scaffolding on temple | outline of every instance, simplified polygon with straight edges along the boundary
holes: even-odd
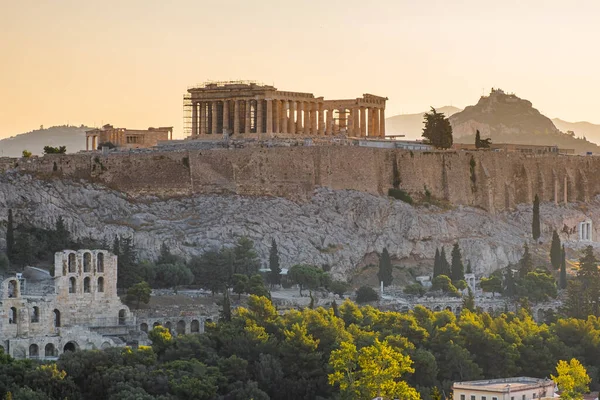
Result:
[[[191,95],[187,92],[183,97],[183,133],[184,137],[188,137],[192,135],[192,106]]]

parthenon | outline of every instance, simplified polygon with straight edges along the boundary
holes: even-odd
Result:
[[[273,86],[264,85],[249,81],[233,81],[231,82],[214,82],[206,83],[190,88],[184,96],[184,132],[191,138],[215,138],[219,134],[237,137],[283,137],[291,135],[314,136],[337,135],[342,134],[352,137],[371,137],[376,138],[385,136],[385,106],[387,98],[370,94],[354,99],[326,100],[322,97],[316,97],[311,93],[280,91]]]

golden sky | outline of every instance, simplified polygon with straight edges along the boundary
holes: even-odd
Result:
[[[545,115],[572,121],[586,120],[600,124],[597,106],[600,85],[598,39],[600,35],[600,1],[514,0],[371,0],[253,0],[0,0],[0,138],[46,126],[65,124],[100,125],[104,122],[123,127],[174,126],[176,137],[182,134],[182,96],[187,87],[206,80],[256,80],[286,90],[309,92],[328,98],[353,98],[368,92],[389,97],[386,115],[424,111],[433,106],[452,105],[462,107],[476,103],[482,93],[496,86],[530,100]]]

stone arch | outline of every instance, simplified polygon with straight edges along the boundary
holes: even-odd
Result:
[[[494,310],[492,306],[489,306],[487,310],[488,314],[492,315],[494,312]]]
[[[402,306],[400,311],[403,313],[405,313],[409,312],[410,309],[409,306],[405,305],[403,306]]]
[[[32,358],[38,358],[39,356],[39,346],[36,344],[31,344],[29,347],[29,357]]]
[[[582,169],[578,169],[577,174],[577,179],[576,184],[577,190],[576,197],[578,201],[587,202],[589,199],[589,194],[587,189],[588,187],[588,180],[586,175]]]
[[[192,333],[199,333],[200,331],[200,324],[198,320],[195,319],[191,321],[190,329]]]
[[[70,277],[69,280],[69,293],[71,294],[76,293],[77,288],[76,279],[75,277]]]
[[[142,332],[146,332],[147,334],[148,330],[148,324],[146,323],[141,323],[140,328],[140,329]]]
[[[89,252],[85,252],[83,255],[83,271],[84,273],[88,273],[91,272],[92,256],[93,255]]]
[[[126,324],[126,320],[127,314],[125,309],[120,309],[118,315],[118,325],[124,325]]]
[[[99,273],[103,273],[104,271],[104,253],[99,253],[97,254],[96,265],[96,271]]]
[[[161,326],[161,323],[157,321],[153,323],[153,328],[156,328],[157,326]]]
[[[167,321],[164,326],[165,328],[169,330],[170,333],[172,330],[172,323],[169,321]]]
[[[79,350],[79,345],[74,341],[68,341],[63,348],[63,352],[70,352],[68,351],[74,352],[78,350]]]
[[[212,318],[206,318],[205,322],[206,321],[208,323],[212,323]]]
[[[31,323],[38,323],[39,321],[39,308],[36,306],[34,306],[31,311]]]
[[[84,280],[83,285],[83,289],[84,293],[90,293],[91,291],[91,278],[89,277],[85,277]]]
[[[15,307],[11,307],[9,311],[9,324],[16,324],[17,322],[17,310]]]
[[[61,314],[59,310],[58,309],[54,309],[53,311],[54,317],[54,327],[60,327],[61,325]]]
[[[45,356],[46,357],[55,357],[57,356],[57,352],[55,347],[53,343],[47,343],[44,350]]]
[[[445,310],[452,312],[452,307],[451,306],[447,306],[446,305]]]
[[[185,334],[186,324],[184,320],[180,320],[177,324],[176,327],[176,331],[178,335],[182,335]]]
[[[517,183],[515,190],[515,203],[518,204],[531,203],[533,200],[531,194],[531,184],[528,172],[523,164],[519,166],[519,169],[516,174],[516,179],[513,181]]]
[[[8,297],[10,298],[14,298],[19,297],[19,284],[17,280],[13,279],[8,282]]]
[[[97,281],[97,292],[104,292],[104,279],[103,277],[99,277]]]
[[[103,342],[101,346],[101,349],[104,350],[108,348],[112,347],[110,343],[108,342]]]
[[[438,312],[441,311],[441,306],[437,305],[434,307],[434,312]]]
[[[69,253],[68,258],[68,272],[71,273],[75,273],[76,271],[76,257],[75,253]]]
[[[462,311],[462,310],[461,306],[457,306],[455,310],[455,314],[458,316],[460,316],[460,315]]]

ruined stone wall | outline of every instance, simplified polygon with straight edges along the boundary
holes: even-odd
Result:
[[[102,183],[133,196],[144,195],[171,196],[201,194],[226,194],[278,196],[300,201],[309,199],[316,187],[325,186],[334,189],[349,189],[385,196],[393,181],[393,164],[397,163],[401,188],[417,198],[424,196],[426,189],[434,197],[458,205],[476,206],[494,212],[510,208],[520,203],[530,203],[537,193],[542,201],[564,201],[566,192],[567,201],[586,200],[600,192],[600,174],[593,173],[600,167],[600,158],[591,157],[482,152],[414,152],[397,149],[382,149],[346,146],[325,146],[311,147],[300,146],[285,148],[258,148],[175,151],[166,152],[56,155],[15,161],[16,169],[47,177],[87,179]]]

